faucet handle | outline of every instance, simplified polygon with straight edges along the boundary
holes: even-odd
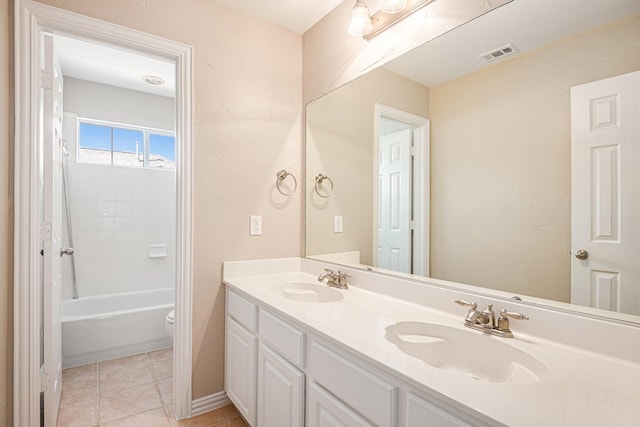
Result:
[[[324,271],[331,274],[334,274],[334,270],[333,270],[329,268],[324,268]]]
[[[455,300],[454,302],[459,305],[462,306],[469,306],[471,310],[475,310],[477,308],[477,304],[474,302],[469,302],[462,300]]]
[[[505,309],[500,310],[500,315],[497,322],[497,330],[501,335],[501,336],[509,338],[513,337],[513,333],[510,329],[509,321],[509,317],[519,320],[528,320],[529,318],[528,316],[520,313],[514,312],[510,312]]]
[[[347,278],[352,276],[349,274],[338,270],[337,275],[337,282],[340,288],[347,289],[348,287]]]
[[[527,315],[515,312],[510,312],[503,308],[500,312],[500,316],[503,317],[510,317],[519,320],[529,320],[529,318]]]

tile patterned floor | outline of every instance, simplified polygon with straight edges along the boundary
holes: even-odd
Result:
[[[161,350],[67,369],[63,370],[63,389],[57,427],[244,427],[248,426],[232,405],[186,420],[177,421],[173,419],[172,408],[172,349]]]

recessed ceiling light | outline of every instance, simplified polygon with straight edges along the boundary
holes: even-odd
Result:
[[[163,85],[165,84],[165,80],[159,77],[150,75],[144,75],[146,76],[142,76],[142,80],[148,84],[158,86]]]

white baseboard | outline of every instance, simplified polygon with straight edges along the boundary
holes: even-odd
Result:
[[[196,399],[192,401],[192,411],[191,409],[192,416],[196,416],[231,404],[231,402],[224,391],[219,391],[221,392],[216,393]]]

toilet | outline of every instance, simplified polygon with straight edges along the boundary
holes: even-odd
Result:
[[[168,313],[166,317],[165,328],[167,333],[170,338],[170,339],[173,344],[174,332],[174,310],[173,310]]]

